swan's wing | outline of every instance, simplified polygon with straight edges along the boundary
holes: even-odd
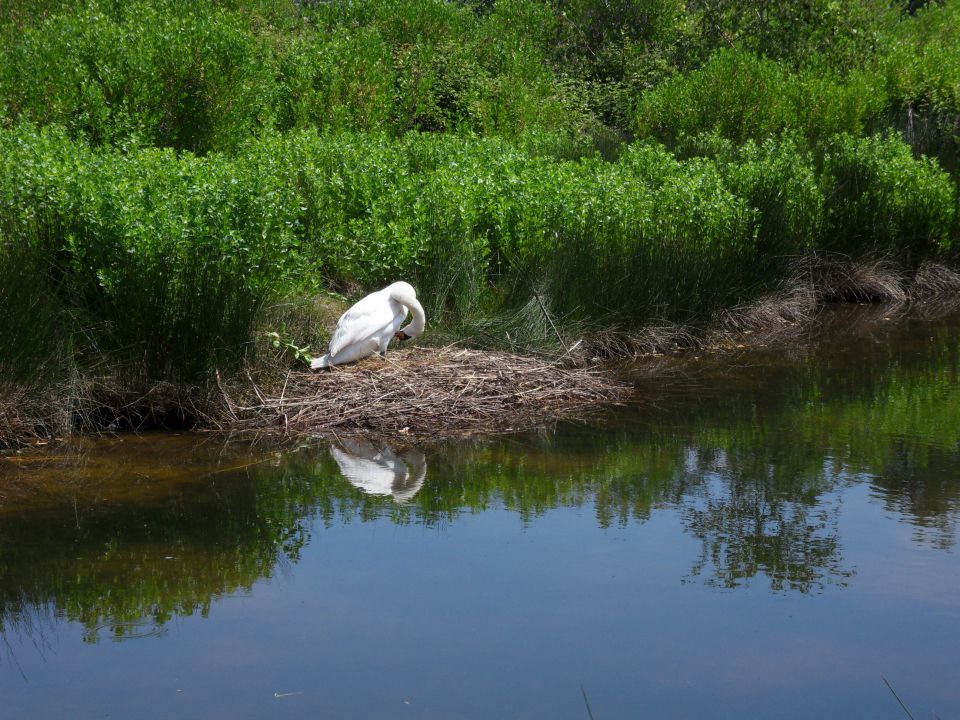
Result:
[[[358,302],[344,313],[339,320],[329,345],[330,356],[336,355],[344,348],[354,343],[372,337],[394,321],[394,310],[391,305],[389,296],[380,291],[367,296]]]

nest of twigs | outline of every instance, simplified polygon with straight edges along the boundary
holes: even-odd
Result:
[[[564,368],[555,363],[505,353],[481,352],[450,347],[446,348],[414,348],[319,372],[293,371],[269,390],[251,380],[252,402],[237,402],[224,391],[225,415],[223,422],[235,428],[328,434],[363,432],[431,439],[526,429],[566,417],[577,416],[625,397],[628,386],[588,368]]]
[[[50,394],[29,386],[22,386],[11,383],[0,381],[0,449],[15,449],[28,444],[44,444],[64,428],[66,424],[64,413],[58,412],[56,405]]]

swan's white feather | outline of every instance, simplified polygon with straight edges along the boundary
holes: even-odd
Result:
[[[328,353],[311,361],[311,369],[318,369],[355,361],[379,351],[385,353],[390,341],[400,328],[409,310],[413,315],[413,321],[403,330],[408,337],[415,337],[421,334],[425,325],[425,314],[412,286],[401,281],[369,295],[360,300],[341,316],[331,339]]]
[[[347,346],[376,334],[385,327],[393,323],[397,311],[406,315],[406,309],[390,299],[385,289],[366,296],[346,311],[339,320],[329,345],[329,353],[334,357]]]

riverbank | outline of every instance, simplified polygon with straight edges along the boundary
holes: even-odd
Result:
[[[825,308],[839,304],[870,304],[884,311],[877,317],[888,318],[906,313],[935,317],[960,304],[960,272],[929,262],[911,276],[893,262],[881,260],[853,263],[834,258],[810,257],[796,263],[792,275],[776,293],[718,315],[714,323],[704,328],[666,324],[634,332],[611,330],[558,338],[564,351],[537,356],[465,347],[463,343],[405,348],[325,372],[312,373],[282,351],[232,374],[217,372],[205,382],[179,384],[126,379],[103,372],[75,378],[72,385],[33,387],[8,383],[0,387],[0,446],[9,449],[53,442],[72,433],[142,431],[160,428],[206,431],[338,435],[362,433],[424,441],[516,431],[588,414],[630,398],[632,385],[621,374],[623,361],[643,365],[646,359],[693,352],[725,353],[759,345],[795,349],[818,324]],[[321,308],[329,325],[331,307]]]
[[[416,288],[429,320],[427,343],[587,367],[611,359],[735,345],[807,328],[825,303],[905,301],[957,291],[957,275],[923,263],[960,267],[955,74],[959,4],[878,8],[866,1],[809,13],[745,5],[719,17],[692,4],[652,17],[635,9],[563,3],[292,3],[286,0],[184,3],[174,0],[89,5],[46,0],[0,9],[0,345],[0,445],[49,440],[69,432],[224,426],[224,387],[241,407],[265,406],[252,385],[279,400],[295,359],[326,346],[336,310],[400,278]]]

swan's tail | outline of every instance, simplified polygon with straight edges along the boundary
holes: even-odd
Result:
[[[331,367],[330,357],[329,353],[312,360],[310,366],[311,370],[315,370],[327,368]]]

